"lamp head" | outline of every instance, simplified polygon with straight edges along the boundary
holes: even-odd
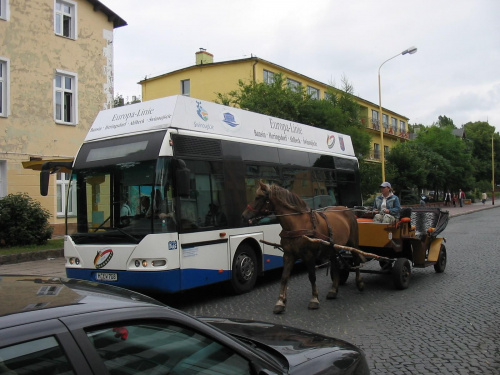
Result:
[[[417,52],[417,48],[413,46],[414,47],[411,47],[407,49],[401,53],[402,55],[409,54],[413,54]]]

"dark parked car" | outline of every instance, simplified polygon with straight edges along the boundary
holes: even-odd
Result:
[[[256,374],[369,374],[364,353],[355,346],[340,340],[294,328],[261,322],[214,318],[196,318],[162,304],[144,295],[107,285],[71,279],[30,276],[0,276],[0,374],[113,374]]]

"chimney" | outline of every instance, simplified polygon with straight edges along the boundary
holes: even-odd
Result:
[[[205,51],[207,50],[203,48],[200,48],[200,51],[196,52],[196,65],[200,65],[213,63],[213,55]]]

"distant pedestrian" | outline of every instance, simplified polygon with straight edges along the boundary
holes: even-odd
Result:
[[[460,207],[463,207],[464,202],[466,197],[465,192],[460,189],[459,190],[459,197]]]
[[[425,207],[426,205],[425,201],[426,197],[422,195],[420,201],[420,205],[421,207]]]
[[[445,193],[444,204],[446,206],[450,206],[451,202],[451,193],[448,191],[449,192]]]
[[[457,198],[457,194],[455,193],[453,193],[452,199],[453,207],[456,207]]]
[[[487,194],[488,193],[484,192],[482,194],[482,202],[484,206],[485,203],[487,198]]]

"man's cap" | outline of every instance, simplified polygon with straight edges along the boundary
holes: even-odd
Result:
[[[384,182],[379,186],[382,187],[387,187],[391,189],[391,184],[388,182]]]

